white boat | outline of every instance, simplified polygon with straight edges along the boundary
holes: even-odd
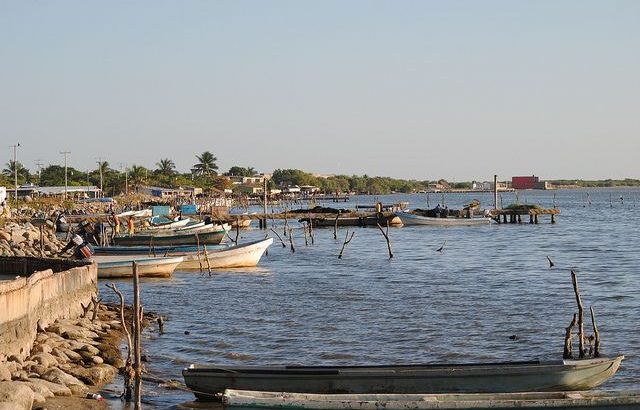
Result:
[[[162,223],[153,224],[153,223],[149,226],[145,227],[144,230],[155,231],[171,229],[175,229],[182,228],[188,225],[192,220],[188,218],[182,219],[177,221],[173,221]]]
[[[491,223],[491,218],[485,217],[484,216],[467,218],[468,217],[452,217],[450,216],[445,218],[437,217],[429,217],[418,215],[408,212],[398,212],[394,214],[401,220],[403,225],[420,225],[443,226],[466,226],[485,225]]]
[[[125,211],[118,214],[116,215],[120,218],[129,217],[129,216],[140,217],[151,217],[152,213],[152,209],[143,209],[145,210],[131,211]]]
[[[133,277],[133,262],[136,262],[138,273],[140,277],[170,277],[178,265],[183,262],[183,257],[160,257],[156,258],[125,255],[118,255],[116,256],[94,256],[93,259],[97,263],[98,273],[98,278],[102,279],[109,278],[129,278]]]
[[[603,410],[624,409],[640,409],[640,390],[622,391],[601,391],[585,392],[579,391],[545,392],[500,393],[432,394],[325,394],[247,391],[227,389],[223,397],[224,407],[298,409],[350,410],[354,409],[365,410],[407,410],[411,409],[426,410],[436,409],[440,410],[467,409],[544,409],[580,410],[599,409]]]
[[[253,267],[257,265],[265,251],[273,242],[273,237],[265,239],[238,245],[215,249],[207,249],[207,257],[205,258],[204,252],[200,252],[200,256],[196,253],[191,253],[183,255],[184,260],[178,267],[179,270],[199,270],[202,265],[203,269],[213,268],[211,269],[230,268]]]

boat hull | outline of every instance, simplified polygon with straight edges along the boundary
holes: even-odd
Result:
[[[123,236],[114,237],[113,244],[120,246],[162,246],[181,245],[212,244],[220,244],[227,232],[223,230],[210,232],[169,235],[145,235]]]
[[[534,408],[577,410],[591,410],[636,409],[640,407],[640,391],[590,392],[533,392],[511,393],[459,394],[316,394],[301,393],[245,391],[227,389],[223,399],[225,408],[271,408],[345,410],[350,409],[371,410],[440,409],[511,409]]]
[[[419,225],[442,226],[470,226],[485,225],[491,223],[491,218],[481,217],[466,218],[464,217],[449,217],[445,218],[427,217],[404,212],[399,212],[395,214],[401,221],[403,225]]]
[[[436,365],[329,367],[195,367],[182,369],[186,385],[195,392],[197,397],[204,400],[211,399],[211,394],[221,394],[227,389],[266,391],[284,391],[300,393],[349,393],[353,394],[378,393],[408,394],[427,393],[501,393],[531,391],[587,390],[597,386],[607,380],[617,371],[623,356],[582,360],[570,360],[544,363],[538,362],[521,362],[494,364]]]
[[[230,268],[253,267],[257,265],[265,251],[273,242],[273,238],[269,238],[264,240],[229,247],[225,249],[213,250],[207,249],[207,259],[203,252],[199,255],[192,253],[183,256],[184,260],[178,267],[179,270],[196,270],[212,268],[213,269]]]
[[[182,261],[183,257],[157,258],[147,258],[113,257],[108,256],[104,257],[95,257],[94,259],[98,266],[97,271],[99,279],[116,278],[129,278],[133,277],[133,269],[132,262],[136,262],[139,277],[170,277],[176,268]]]

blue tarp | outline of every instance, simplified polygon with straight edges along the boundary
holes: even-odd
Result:
[[[153,216],[162,215],[170,215],[171,210],[170,206],[152,206],[152,214]]]
[[[182,205],[181,208],[182,215],[192,215],[197,214],[197,206],[194,204],[185,204],[187,205]]]

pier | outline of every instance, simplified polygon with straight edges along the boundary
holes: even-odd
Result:
[[[504,223],[518,224],[523,223],[522,219],[528,215],[530,224],[539,224],[539,215],[550,215],[550,222],[555,225],[556,219],[556,215],[560,215],[560,210],[556,208],[551,209],[535,208],[523,206],[522,207],[503,209],[494,209],[489,211],[489,215],[499,224]]]

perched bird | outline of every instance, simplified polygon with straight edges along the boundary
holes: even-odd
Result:
[[[519,337],[516,335],[513,335],[509,336],[510,341],[511,340],[515,340],[513,341],[519,340]]]
[[[447,240],[445,240],[441,247],[437,249],[438,252],[442,252],[446,244]]]
[[[549,262],[550,268],[554,267],[555,265],[555,264],[548,255],[547,258]]]

